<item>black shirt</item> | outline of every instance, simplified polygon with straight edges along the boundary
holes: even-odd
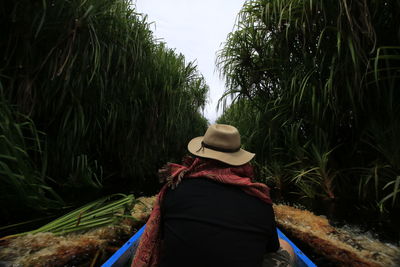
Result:
[[[264,253],[275,251],[280,247],[277,235],[273,210],[271,205],[265,203],[259,199],[244,192],[238,186],[222,184],[209,179],[185,179],[175,190],[168,189],[162,204],[162,230],[164,246],[164,250],[161,260],[161,267],[194,266],[260,267]]]

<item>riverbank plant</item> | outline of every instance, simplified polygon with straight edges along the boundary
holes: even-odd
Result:
[[[267,181],[283,194],[295,193],[302,197],[332,199],[346,199],[374,203],[382,209],[393,210],[400,209],[399,194],[399,152],[400,119],[397,115],[400,110],[399,94],[400,76],[400,39],[398,33],[400,7],[398,1],[350,1],[250,0],[245,3],[239,15],[235,30],[228,35],[225,45],[219,53],[218,65],[227,87],[225,96],[233,96],[236,100],[218,121],[236,125],[241,132],[248,134],[245,146],[257,153],[257,161]]]
[[[53,233],[57,235],[64,235],[75,232],[84,232],[88,230],[108,225],[111,225],[125,218],[133,219],[129,213],[134,201],[133,195],[116,194],[96,200],[74,210],[40,227],[34,230],[29,231],[7,236],[4,239],[12,238],[29,234],[46,233]]]
[[[186,151],[185,143],[191,138],[204,132],[207,122],[200,113],[206,102],[208,88],[194,63],[186,61],[184,57],[155,39],[144,15],[138,13],[129,0],[104,0],[40,1],[18,0],[0,2],[0,20],[2,27],[0,38],[1,120],[10,120],[10,124],[2,124],[2,162],[7,162],[10,171],[0,177],[1,190],[14,180],[26,184],[27,188],[16,186],[7,189],[7,201],[2,194],[1,211],[2,223],[13,222],[16,218],[5,215],[14,213],[8,202],[20,207],[19,219],[33,217],[49,213],[50,206],[58,209],[81,204],[115,192],[154,193],[158,188],[157,169],[166,162],[180,159]],[[38,204],[46,201],[50,204]],[[51,205],[55,200],[56,206]]]

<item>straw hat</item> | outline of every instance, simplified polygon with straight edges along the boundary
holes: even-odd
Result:
[[[212,124],[207,130],[204,136],[193,138],[188,144],[188,150],[195,155],[201,157],[213,159],[235,166],[243,165],[251,160],[256,155],[245,150],[241,149],[241,139],[238,130],[233,126],[222,124]]]

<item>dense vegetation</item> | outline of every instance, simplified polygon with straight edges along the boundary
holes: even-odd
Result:
[[[155,192],[159,186],[155,173],[159,167],[168,160],[176,160],[181,157],[190,138],[204,132],[207,122],[198,111],[204,107],[208,88],[194,64],[185,62],[184,57],[155,40],[144,17],[136,13],[128,0],[99,0],[41,1],[18,0],[0,2],[0,20],[2,27],[0,38],[0,208],[1,225],[55,211],[87,202],[102,195],[117,192]]]
[[[364,205],[377,207],[382,211],[393,211],[400,208],[400,100],[400,37],[399,33],[400,17],[399,1],[341,0],[337,1],[317,0],[251,0],[246,2],[240,13],[235,30],[229,34],[223,49],[219,53],[218,64],[227,86],[225,97],[233,96],[235,100],[218,121],[236,125],[246,138],[243,142],[248,149],[257,153],[257,161],[262,173],[261,179],[273,186],[278,196],[294,194],[311,199],[355,200]]]

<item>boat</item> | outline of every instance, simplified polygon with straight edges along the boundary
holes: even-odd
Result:
[[[104,267],[115,267],[128,266],[135,253],[137,247],[139,243],[140,238],[143,233],[145,229],[146,225],[144,225],[117,251],[101,266]],[[297,257],[297,263],[296,261],[297,266],[302,267],[313,267],[317,266],[283,233],[277,228],[278,237],[288,242],[293,248]]]

